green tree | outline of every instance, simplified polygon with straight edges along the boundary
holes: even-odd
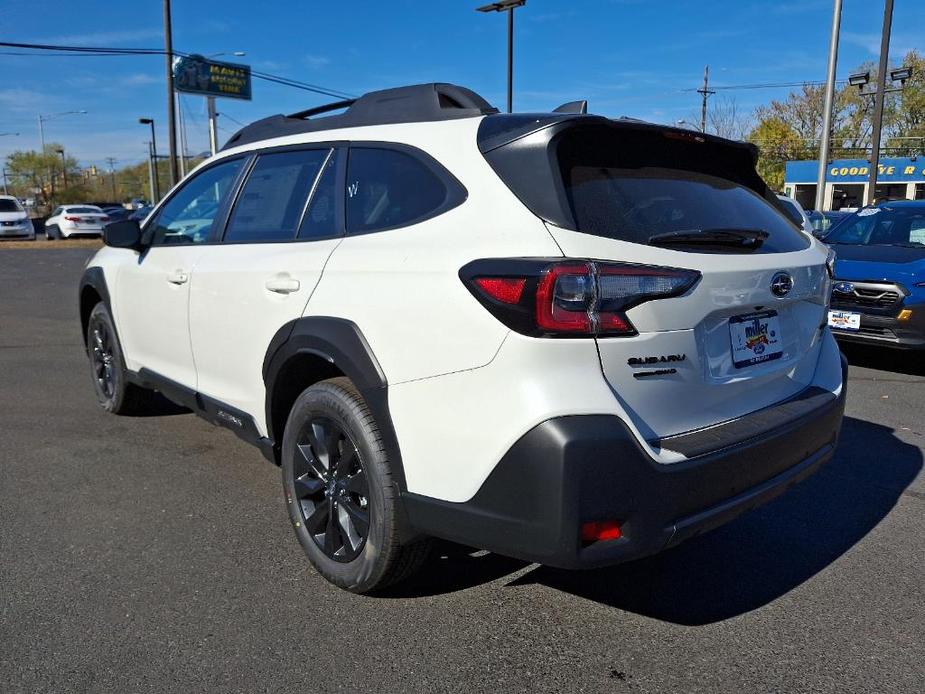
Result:
[[[811,152],[800,133],[781,117],[769,115],[761,119],[756,126],[749,134],[747,139],[759,147],[760,155],[757,166],[759,173],[772,189],[783,190],[785,161],[803,159],[811,157]]]

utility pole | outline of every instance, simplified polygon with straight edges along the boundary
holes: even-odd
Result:
[[[8,195],[7,178],[7,172],[5,168],[2,171],[2,177],[3,191],[4,195]]]
[[[708,86],[709,78],[709,67],[707,64],[704,69],[704,76],[703,87],[696,91],[702,95],[701,124],[701,132],[706,133],[707,115],[707,100],[709,96],[715,94],[715,91],[709,90]]]
[[[830,145],[837,59],[842,4],[842,0],[834,0],[833,16],[830,41],[827,75],[824,104],[823,125],[820,147],[817,177],[817,187],[815,201],[815,209],[820,212],[824,211],[825,203],[825,196],[826,176],[830,151]]]
[[[163,4],[164,16],[165,49],[167,87],[168,127],[169,151],[169,174],[171,187],[175,185],[178,179],[176,139],[176,112],[174,96],[173,65],[171,14],[170,0],[164,0]]]
[[[879,163],[883,111],[886,86],[886,73],[888,68],[889,48],[894,0],[886,0],[885,5],[877,82],[877,90],[875,94],[875,109],[873,121],[870,169],[866,205],[874,204]]]
[[[106,160],[109,166],[110,176],[111,189],[112,201],[116,203],[116,190],[114,174],[114,164],[116,160],[112,157],[107,157]]]

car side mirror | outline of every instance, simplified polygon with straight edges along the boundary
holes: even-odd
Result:
[[[107,223],[103,228],[103,241],[108,246],[119,248],[126,248],[138,251],[144,250],[141,240],[142,233],[138,220],[128,219]]]

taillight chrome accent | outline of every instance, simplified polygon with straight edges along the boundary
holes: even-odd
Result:
[[[475,297],[499,319],[511,328],[523,334],[545,337],[564,337],[631,336],[638,333],[624,312],[643,302],[682,295],[693,287],[701,273],[690,270],[587,260],[490,259],[471,262],[460,270],[460,276]]]

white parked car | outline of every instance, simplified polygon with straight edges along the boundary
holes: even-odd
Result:
[[[33,225],[26,211],[15,196],[0,195],[0,239],[10,238],[35,239],[35,233]]]
[[[367,93],[340,115],[316,117],[343,104],[265,119],[242,129],[159,203],[140,228],[135,220],[112,222],[80,285],[80,311],[96,395],[103,408],[116,414],[142,409],[154,389],[250,442],[282,468],[285,502],[296,535],[319,573],[340,587],[360,593],[400,580],[424,560],[432,536],[558,567],[579,568],[612,564],[661,551],[771,499],[816,470],[835,450],[844,407],[846,366],[825,320],[831,285],[831,253],[791,224],[754,168],[752,146],[675,128],[577,113],[500,114],[477,94],[454,85],[432,84]]]
[[[62,239],[80,236],[101,236],[103,225],[109,221],[109,217],[99,207],[91,205],[64,205],[56,208],[45,222],[45,231],[47,240]]]

